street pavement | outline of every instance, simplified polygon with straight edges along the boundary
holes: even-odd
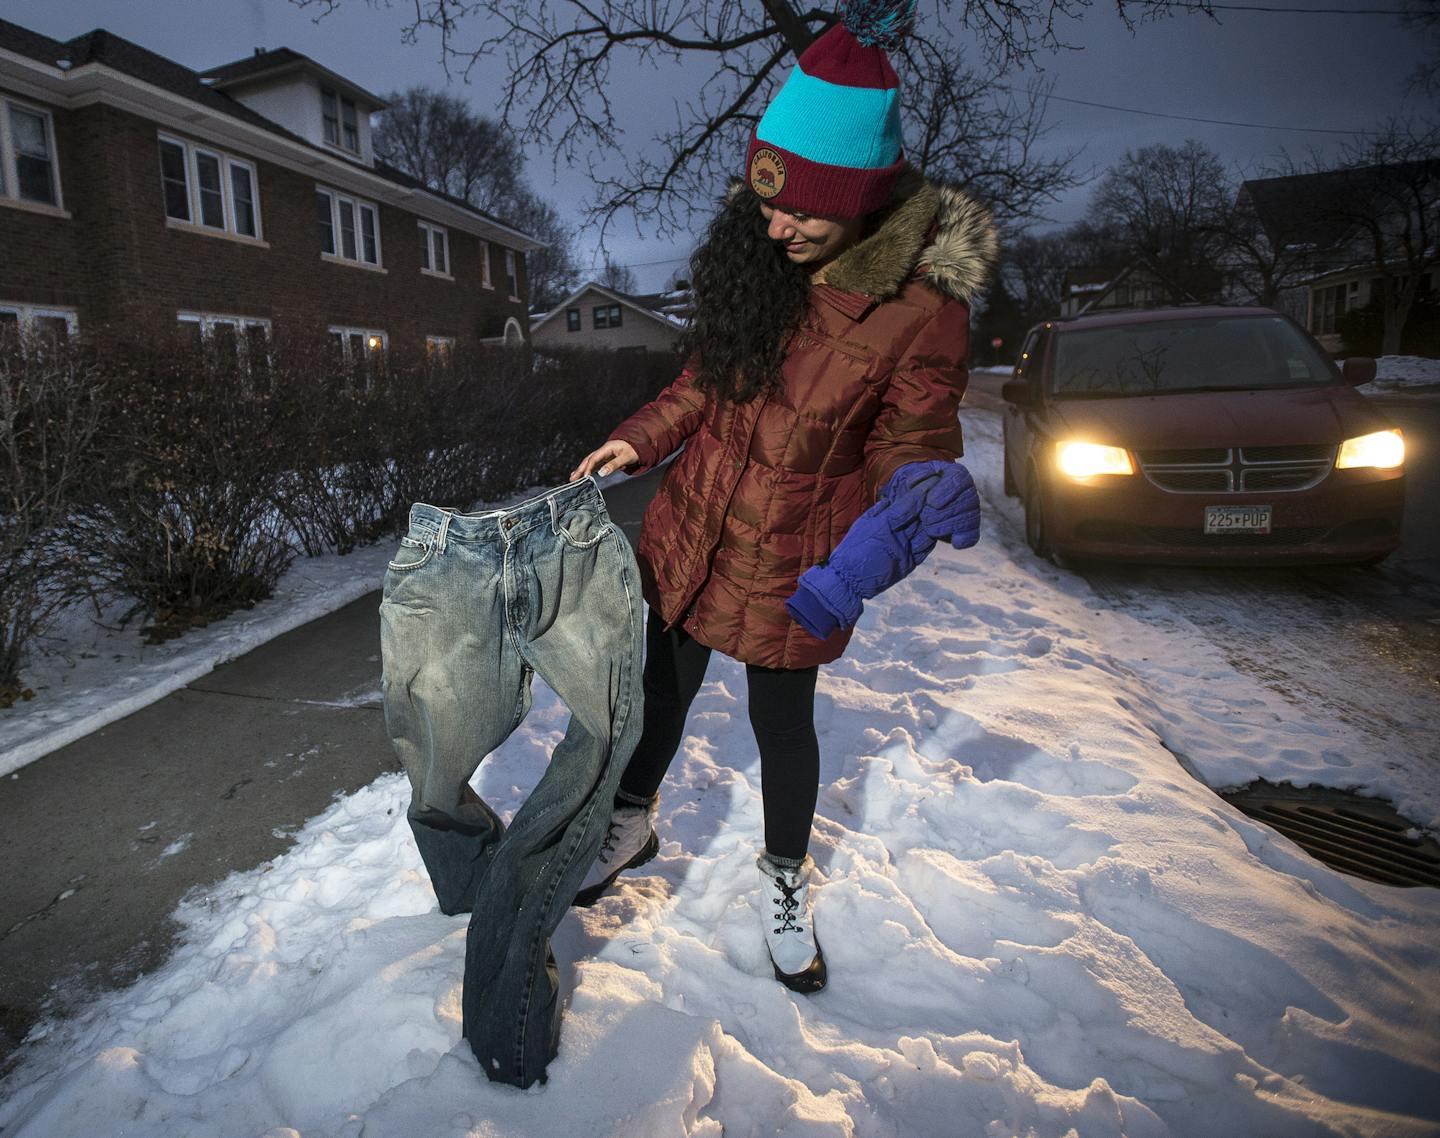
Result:
[[[168,958],[178,929],[171,915],[185,894],[272,859],[290,847],[293,834],[335,800],[399,768],[384,730],[379,693],[378,590],[322,618],[282,635],[159,701],[0,779],[0,862],[6,869],[0,899],[0,1068],[38,1018],[75,1009],[100,990],[122,986]],[[607,509],[633,543],[659,471],[606,489]]]

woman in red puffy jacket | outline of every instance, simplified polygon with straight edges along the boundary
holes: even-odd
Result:
[[[649,614],[643,735],[623,778],[605,845],[575,901],[590,905],[624,869],[648,862],[658,849],[653,822],[659,786],[683,736],[686,716],[714,650],[746,663],[749,715],[760,750],[765,846],[758,859],[766,901],[762,915],[776,977],[795,991],[814,992],[826,984],[825,964],[810,917],[808,845],[820,777],[813,704],[818,667],[844,652],[848,629],[817,641],[784,609],[802,571],[824,560],[897,469],[909,462],[957,458],[963,449],[956,411],[965,387],[970,299],[983,283],[997,250],[988,211],[960,191],[930,183],[907,166],[900,150],[896,81],[879,35],[847,17],[814,42],[765,113],[750,143],[745,180],[732,188],[691,263],[696,310],[684,342],[689,362],[673,385],[617,428],[571,475],[649,470],[681,448],[643,520],[638,556]]]

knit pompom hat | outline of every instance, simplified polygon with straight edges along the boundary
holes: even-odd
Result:
[[[881,0],[849,0],[840,20],[807,48],[756,126],[748,149],[745,177],[752,191],[765,202],[785,210],[845,219],[863,216],[883,206],[904,165],[899,112],[899,82],[885,50],[898,44],[913,19],[915,2],[885,2]]]

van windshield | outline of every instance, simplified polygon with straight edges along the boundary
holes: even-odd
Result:
[[[1051,394],[1063,398],[1107,397],[1327,385],[1341,382],[1337,368],[1308,336],[1280,316],[1220,316],[1065,330],[1056,335],[1048,387]]]

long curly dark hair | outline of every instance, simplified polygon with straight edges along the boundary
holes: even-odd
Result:
[[[745,401],[777,387],[788,335],[797,326],[809,291],[809,274],[787,258],[782,248],[767,236],[767,224],[752,193],[738,180],[731,188],[690,262],[692,287],[696,304],[694,315],[681,341],[685,357],[697,363],[696,385],[724,400]]]

